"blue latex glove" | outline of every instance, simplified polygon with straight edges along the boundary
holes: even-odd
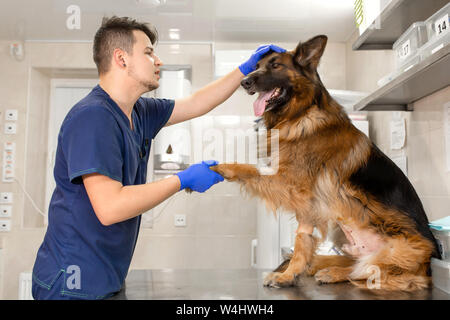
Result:
[[[207,161],[203,161],[200,163],[194,164],[185,170],[180,172],[176,174],[180,180],[181,184],[180,189],[189,188],[194,191],[203,192],[209,189],[213,185],[224,180],[222,176],[214,171],[210,170],[209,167],[218,164],[218,162],[213,160],[209,160]]]
[[[248,60],[239,66],[239,69],[245,76],[255,70],[258,62],[265,54],[272,50],[272,51],[280,53],[285,52],[286,50],[282,48],[272,44],[268,45],[263,45],[258,47]]]

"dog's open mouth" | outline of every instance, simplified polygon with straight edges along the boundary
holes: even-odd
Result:
[[[264,112],[272,109],[276,106],[282,101],[287,91],[283,88],[276,88],[270,91],[260,92],[258,97],[253,105],[254,109],[255,116],[261,116]]]

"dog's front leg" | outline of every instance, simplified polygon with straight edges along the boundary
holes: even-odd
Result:
[[[254,165],[244,164],[218,164],[209,168],[214,171],[220,174],[229,181],[243,180],[251,178],[258,177],[260,174],[258,170]]]
[[[229,181],[237,182],[243,186],[246,191],[267,201],[267,205],[275,211],[283,202],[286,203],[290,200],[286,199],[286,195],[283,196],[276,192],[275,191],[280,189],[281,186],[286,187],[286,183],[278,173],[272,173],[269,169],[262,173],[260,171],[256,166],[248,164],[217,164],[219,165],[209,167],[210,169],[217,172]]]
[[[264,281],[264,286],[281,287],[291,286],[295,284],[295,277],[303,273],[307,268],[311,262],[315,251],[317,242],[312,233],[313,227],[308,225],[300,225],[295,240],[294,252],[289,262],[287,269],[283,272],[273,272],[267,275]]]

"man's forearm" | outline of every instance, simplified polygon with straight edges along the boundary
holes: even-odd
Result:
[[[239,86],[241,81],[244,77],[244,76],[237,67],[236,69],[229,73],[223,77],[215,81],[195,92],[192,96],[192,105],[197,109],[196,112],[199,116],[205,114],[213,109],[222,103],[226,100],[236,91]]]
[[[122,187],[116,198],[111,200],[109,214],[108,225],[124,221],[137,216],[147,211],[156,206],[180,190],[180,181],[178,177],[174,175],[174,176],[154,182],[140,185],[134,185]]]

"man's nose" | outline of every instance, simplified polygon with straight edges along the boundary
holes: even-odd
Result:
[[[155,65],[160,66],[164,65],[163,64],[163,63],[157,55],[154,55],[155,59]]]
[[[247,77],[249,76],[245,77],[241,82],[241,86],[245,89],[248,89],[252,87],[252,86],[255,82],[254,77]]]

